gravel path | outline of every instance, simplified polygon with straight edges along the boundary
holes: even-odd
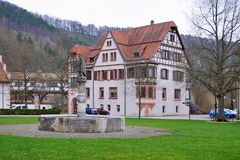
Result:
[[[32,125],[26,124],[28,125],[0,125],[0,134],[9,135],[19,136],[28,137],[37,137],[58,138],[139,138],[153,136],[157,136],[171,134],[168,132],[157,128],[147,127],[143,127],[127,126],[124,132],[101,133],[62,133],[58,132],[40,131],[38,129],[38,124],[30,124]]]

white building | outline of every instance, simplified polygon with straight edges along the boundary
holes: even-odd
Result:
[[[186,86],[184,73],[186,64],[184,53],[184,47],[177,29],[177,27],[173,21],[155,24],[152,20],[150,25],[118,31],[110,31],[102,36],[96,45],[92,47],[88,47],[79,45],[75,45],[71,51],[71,53],[83,56],[86,62],[87,68],[86,96],[87,98],[86,103],[87,107],[99,108],[102,107],[112,115],[131,116],[138,116],[139,112],[139,104],[141,105],[141,116],[158,116],[165,115],[188,114],[188,107],[182,103],[185,101],[185,88]],[[139,92],[141,95],[141,100],[138,96]]]
[[[6,64],[2,61],[2,57],[0,54],[0,109],[9,109],[10,107],[10,86],[11,82],[10,79],[10,75],[7,71],[6,68]]]

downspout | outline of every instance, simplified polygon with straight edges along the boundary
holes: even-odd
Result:
[[[93,99],[92,104],[92,108],[96,108],[93,106],[95,105],[94,102],[94,81],[95,83],[94,76],[94,67],[92,70],[92,83],[93,81],[92,86],[93,84],[92,91],[92,96],[93,94],[92,98],[93,96],[92,101]]]
[[[127,73],[126,65],[124,62],[124,76],[125,74],[124,79],[124,115],[126,118],[126,87]]]
[[[2,85],[2,107],[4,110],[4,82]]]

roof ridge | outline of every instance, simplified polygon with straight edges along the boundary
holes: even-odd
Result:
[[[154,26],[166,23],[176,23],[173,21],[165,21],[167,22],[162,22],[158,23],[150,24],[142,26],[129,28],[122,30],[114,31],[117,32],[122,32],[133,29],[137,29],[147,27]]]

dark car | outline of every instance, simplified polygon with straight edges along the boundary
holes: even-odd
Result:
[[[101,115],[110,115],[110,113],[102,108],[98,108],[97,111],[98,114]]]
[[[86,108],[86,114],[97,115],[108,115],[111,114],[107,111],[101,108]]]
[[[228,109],[224,109],[224,116],[227,118],[236,118],[236,115],[232,110]],[[209,115],[211,118],[216,117],[218,113],[218,108],[215,113],[215,109],[211,109],[211,112],[210,110]]]

